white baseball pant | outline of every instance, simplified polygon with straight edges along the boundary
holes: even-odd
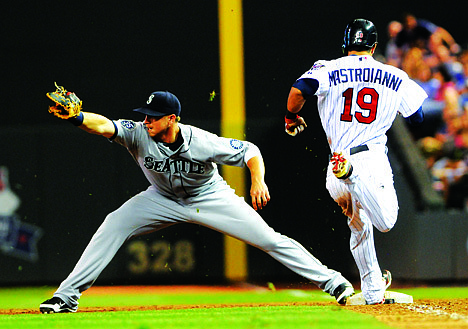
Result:
[[[382,232],[387,232],[392,229],[396,222],[398,213],[398,201],[393,182],[393,173],[386,152],[386,147],[382,145],[368,145],[369,150],[350,155],[350,150],[343,152],[344,157],[349,160],[353,167],[353,173],[348,179],[344,180],[337,179],[332,172],[332,164],[328,166],[326,186],[331,196],[338,204],[348,218],[348,225],[351,231],[350,249],[360,273],[361,289],[367,303],[372,304],[382,301],[385,288],[380,267],[377,259],[374,241],[373,226]]]

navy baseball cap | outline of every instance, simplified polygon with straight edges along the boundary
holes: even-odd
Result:
[[[156,117],[164,116],[172,114],[179,116],[181,111],[181,106],[179,101],[176,96],[171,93],[167,91],[158,91],[152,93],[144,106],[133,110],[133,111]]]

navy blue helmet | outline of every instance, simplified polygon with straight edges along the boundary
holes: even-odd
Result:
[[[342,46],[343,51],[346,55],[348,47],[357,47],[372,48],[377,42],[377,29],[371,21],[364,19],[355,19],[347,25],[344,34],[344,38]]]

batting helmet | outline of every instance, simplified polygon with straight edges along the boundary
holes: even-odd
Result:
[[[372,48],[377,42],[377,29],[371,21],[364,19],[355,19],[347,25],[344,34],[344,38],[342,46],[343,52],[346,53],[348,47],[357,47]]]

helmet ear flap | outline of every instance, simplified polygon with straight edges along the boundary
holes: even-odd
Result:
[[[349,46],[349,42],[350,36],[349,38],[349,33],[351,29],[351,24],[353,23],[349,23],[346,27],[345,31],[344,32],[344,36],[343,40],[342,47],[343,54],[347,54],[346,48]]]

